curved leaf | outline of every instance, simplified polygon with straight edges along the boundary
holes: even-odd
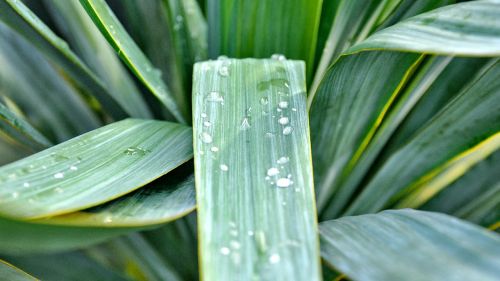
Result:
[[[192,154],[191,130],[187,127],[173,123],[149,120],[129,119],[108,125],[33,155],[0,168],[0,214],[5,217],[24,218],[38,218],[62,214],[94,206],[121,196],[138,188],[143,185],[152,181],[190,159]]]
[[[176,119],[185,124],[188,120],[187,115],[188,109],[187,100],[178,98],[175,100],[161,78],[161,73],[152,66],[150,62],[128,34],[125,29],[116,17],[104,0],[80,0],[80,2],[101,32],[106,38],[110,44],[124,61],[129,68],[159,100],[173,115]]]
[[[3,280],[16,281],[31,281],[38,280],[21,270],[1,260],[0,261],[0,275]]]
[[[409,210],[390,211],[376,214],[342,218],[320,224],[321,250],[323,258],[330,264],[354,280],[410,280],[497,280],[500,273],[500,257],[497,252],[500,247],[500,238],[498,234],[446,215],[428,212]]]
[[[45,148],[52,145],[49,140],[48,140],[40,133],[28,123],[24,120],[17,116],[1,103],[0,104],[0,131],[6,134],[19,143],[23,145],[30,150],[34,151]]]
[[[193,175],[184,175],[180,174],[174,170],[166,176],[142,188],[124,196],[104,204],[85,210],[60,216],[38,220],[36,222],[54,225],[79,226],[126,227],[153,225],[164,223],[178,218],[187,214],[195,209],[196,203],[194,181]]]
[[[363,51],[362,43],[347,50],[348,54],[341,56],[328,72],[315,95],[311,96],[312,102],[310,113],[312,132],[312,142],[316,184],[319,191],[318,199],[319,207],[323,217],[328,218],[339,216],[351,198],[361,188],[360,184],[379,153],[394,132],[418,101],[442,73],[449,62],[449,58],[433,57],[411,53],[388,51]],[[439,21],[430,23],[435,30],[441,30],[453,34],[435,42],[449,47],[449,54],[473,55],[479,52],[456,47],[452,44],[455,37],[462,37],[471,41],[466,45],[470,47],[486,44],[493,46],[488,48],[500,51],[500,45],[495,43],[500,37],[496,32],[500,29],[500,21],[491,19],[495,13],[500,19],[500,11],[494,2],[476,1],[450,6],[417,17],[422,17],[429,14],[437,18],[455,15],[462,24],[449,31],[448,25]],[[493,118],[495,113],[494,104],[483,113]],[[492,31],[479,38],[473,37],[477,29],[480,35],[485,29]],[[414,37],[421,42],[434,38],[432,33],[427,33],[428,38]],[[434,44],[430,44],[420,51],[432,52]],[[479,48],[485,56],[493,54],[488,50]],[[470,138],[481,138],[481,136],[469,134]],[[484,6],[491,6],[489,12]],[[386,47],[380,42],[380,49]],[[404,22],[412,22],[411,18]],[[371,37],[377,37],[377,32]],[[372,201],[378,200],[373,196]]]
[[[108,112],[118,120],[126,116],[125,112],[113,97],[106,87],[69,48],[66,42],[53,33],[37,16],[24,5],[22,1],[12,0],[0,1],[0,20],[17,32],[63,69],[73,80],[90,93],[94,94]]]
[[[317,248],[316,222],[310,148],[306,110],[305,77],[303,62],[282,60],[232,59],[223,59],[215,61],[196,63],[193,88],[195,168],[199,222],[200,258],[202,278],[208,280],[245,280],[257,275],[266,280],[320,280],[320,271]]]
[[[498,61],[485,74],[450,103],[436,117],[402,148],[392,155],[348,209],[347,214],[359,214],[369,212],[375,212],[401,198],[400,206],[413,206],[414,201],[422,200],[427,201],[429,197],[461,176],[473,166],[500,148],[500,82],[498,78],[500,74],[500,61]],[[414,194],[408,196],[409,191]]]
[[[80,4],[76,1],[56,0],[58,1],[45,1],[44,4],[48,6],[50,13],[75,51],[101,79],[117,102],[124,108],[131,117],[140,118],[150,118],[151,114],[138,89],[110,46],[94,24]]]

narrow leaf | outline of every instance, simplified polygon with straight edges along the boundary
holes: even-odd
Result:
[[[116,101],[101,80],[94,75],[90,70],[69,48],[66,42],[61,39],[51,30],[31,11],[24,5],[22,1],[12,0],[0,1],[0,20],[17,32],[63,69],[75,82],[90,93],[94,94],[108,112],[115,118],[120,119],[126,116],[125,112]]]
[[[28,123],[23,119],[16,115],[1,103],[0,104],[0,131],[6,134],[19,143],[23,145],[31,151],[35,151],[51,146],[50,140],[48,140],[40,133]]]
[[[191,129],[174,123],[149,120],[128,119],[98,129],[33,155],[0,168],[0,214],[5,217],[26,218],[38,218],[62,214],[94,206],[121,196],[150,182],[185,162],[192,156],[191,139]]]
[[[316,219],[306,105],[304,63],[299,61],[243,59],[223,59],[214,61],[195,64],[193,91],[194,116],[195,175],[196,179],[202,278],[206,280],[239,280],[250,279],[256,275],[268,280],[319,280],[321,275],[317,252]]]
[[[167,87],[161,79],[161,73],[155,69],[147,58],[131,38],[104,0],[80,0],[80,2],[99,29],[130,69],[173,115],[179,121],[183,123],[187,123],[187,101],[173,98]]]
[[[63,32],[68,41],[75,50],[95,73],[100,77],[118,103],[127,111],[131,117],[140,118],[150,118],[151,115],[139,91],[124,67],[114,53],[114,51],[108,44],[85,11],[77,1],[56,0],[58,1],[45,1],[57,25]]]
[[[354,280],[460,280],[497,280],[500,273],[500,257],[497,252],[500,247],[500,239],[499,235],[471,224],[446,215],[436,213],[410,210],[391,211],[375,214],[341,218],[337,220],[329,221],[320,224],[321,248],[322,257],[330,264]]]
[[[38,280],[21,270],[1,260],[0,261],[0,275],[2,279],[12,281],[31,281]]]

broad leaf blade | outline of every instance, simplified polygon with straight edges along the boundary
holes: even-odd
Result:
[[[486,280],[497,280],[500,273],[500,259],[498,252],[500,245],[500,239],[499,235],[476,226],[442,214],[410,210],[401,210],[397,211],[385,211],[379,214],[348,217],[326,222],[320,224],[320,229],[322,258],[354,280]]]
[[[174,220],[194,210],[196,205],[195,198],[194,176],[192,174],[180,173],[175,170],[162,178],[136,191],[104,204],[85,210],[60,216],[38,220],[36,222],[54,225],[79,226],[122,227],[127,227],[155,225]]]
[[[38,280],[21,270],[1,260],[0,261],[0,275],[2,279],[12,281],[33,281]]]
[[[188,111],[187,100],[178,98],[175,101],[168,88],[161,79],[161,73],[155,69],[147,58],[128,34],[125,29],[116,17],[104,0],[81,0],[80,2],[99,29],[130,69],[144,84],[160,101],[172,114],[177,120],[183,123],[187,123],[187,113]]]
[[[213,280],[231,280],[250,279],[256,275],[268,280],[320,280],[320,270],[317,258],[316,221],[306,107],[304,63],[296,61],[266,60],[247,59],[243,60],[225,59],[195,64],[194,76],[194,129],[195,169],[199,223],[202,279]]]
[[[38,218],[67,213],[97,205],[116,198],[152,181],[190,159],[192,155],[191,140],[191,130],[187,127],[173,123],[149,120],[128,119],[98,129],[33,155],[0,168],[0,199],[0,214],[7,217],[24,218]]]

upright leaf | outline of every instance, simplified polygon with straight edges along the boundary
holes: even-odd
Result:
[[[109,112],[114,118],[120,119],[126,116],[126,113],[108,90],[105,85],[69,48],[66,42],[60,38],[31,11],[24,5],[22,1],[12,0],[0,1],[0,20],[21,35],[50,59],[63,69],[72,79],[76,83],[93,95],[99,100],[107,112]]]
[[[255,57],[259,58],[268,57],[276,53],[283,54],[287,57],[306,61],[308,77],[311,77],[314,59],[322,0],[275,0],[271,1],[261,0],[211,0],[207,1],[208,13],[209,35],[209,54],[212,59],[220,55],[242,58],[247,57]]]
[[[151,117],[149,110],[141,96],[141,94],[113,51],[80,4],[76,1],[59,0],[55,1],[49,0],[44,2],[48,7],[57,25],[62,31],[70,44],[94,72],[100,77],[116,100],[127,112],[131,117],[140,118],[147,118]]]
[[[410,280],[496,280],[500,274],[500,257],[497,252],[500,247],[500,235],[452,217],[436,213],[408,210],[390,211],[375,214],[341,218],[336,220],[320,223],[321,251],[322,257],[330,264],[354,280]]]
[[[194,116],[195,175],[196,179],[202,278],[208,280],[245,280],[258,276],[266,280],[320,280],[320,273],[316,233],[316,220],[308,127],[306,110],[305,75],[303,62],[282,60],[232,59],[223,59],[214,61],[195,64],[193,92]]]
[[[153,67],[148,59],[131,38],[104,0],[80,0],[80,2],[99,29],[103,34],[111,45],[131,70],[137,77],[159,100],[170,112],[177,120],[183,123],[187,122],[188,107],[186,97],[174,99],[169,90],[161,78],[161,73]]]

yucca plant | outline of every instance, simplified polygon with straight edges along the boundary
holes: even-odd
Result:
[[[0,179],[0,259],[0,280],[342,280],[498,280],[500,276],[500,237],[497,233],[500,213],[500,0],[484,0],[456,3],[452,0],[144,0],[24,0],[0,0]]]

